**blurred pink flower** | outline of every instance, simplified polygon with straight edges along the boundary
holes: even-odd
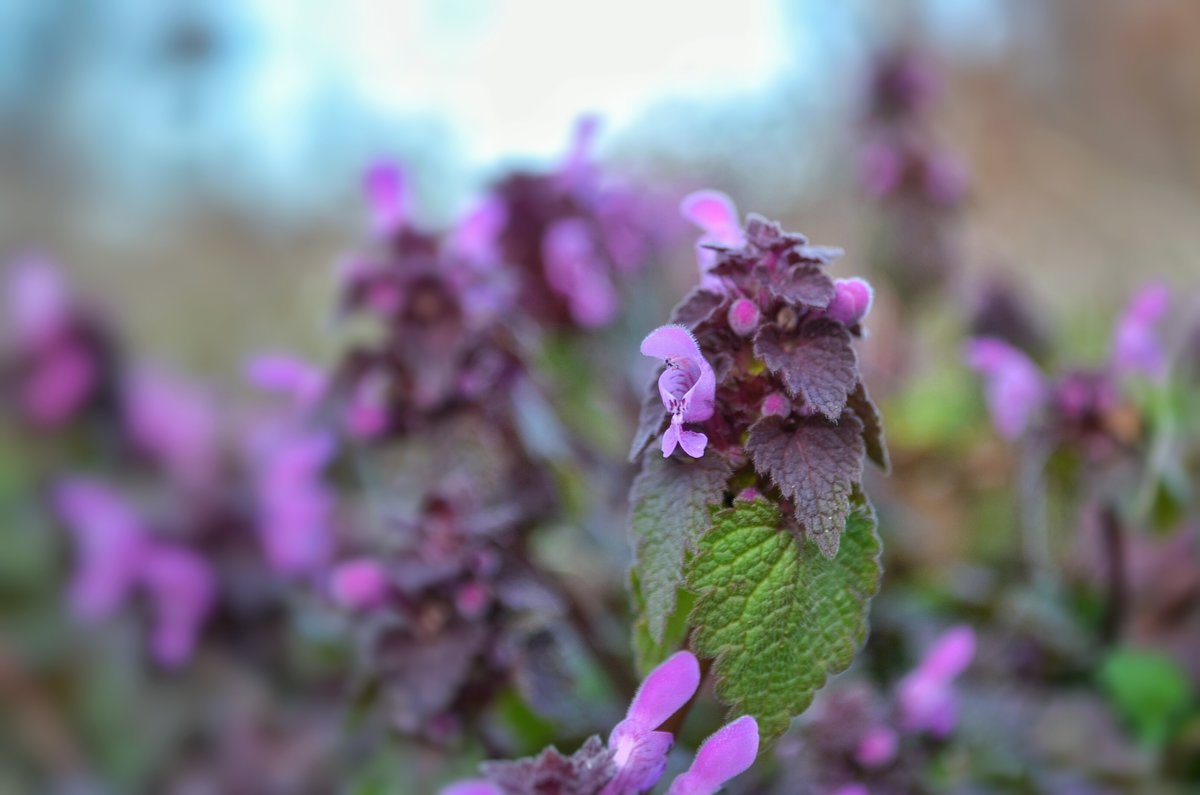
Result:
[[[186,662],[192,657],[199,633],[214,605],[216,597],[216,581],[208,563],[196,553],[184,547],[164,544],[150,544],[143,554],[140,566],[141,579],[150,596],[155,618],[151,646],[155,660],[165,666],[177,666]]]
[[[697,261],[701,276],[700,287],[723,294],[726,290],[723,280],[709,272],[716,263],[717,254],[707,246],[716,245],[738,248],[746,243],[735,205],[726,194],[713,190],[700,190],[685,196],[680,205],[680,211],[683,217],[700,228],[705,233],[696,243]]]
[[[334,439],[323,431],[290,431],[266,444],[260,462],[258,489],[260,532],[267,560],[276,571],[290,576],[316,573],[327,563],[332,546],[332,527],[335,499],[332,489],[324,482],[323,471],[332,459],[335,451]]]
[[[386,597],[389,587],[389,580],[383,565],[374,559],[366,558],[357,558],[339,563],[331,572],[329,587],[332,598],[340,606],[349,610],[359,611],[373,608],[381,604]]]
[[[954,728],[957,718],[957,709],[953,682],[970,664],[975,652],[975,633],[969,626],[961,625],[947,631],[936,640],[916,669],[903,678],[899,684],[897,694],[902,729],[911,732],[925,732],[939,738],[948,735]]]
[[[1163,380],[1167,374],[1167,357],[1158,333],[1158,327],[1170,308],[1170,297],[1168,288],[1162,283],[1152,283],[1142,288],[1132,299],[1116,326],[1112,347],[1112,366],[1116,372],[1124,374],[1139,374],[1154,380]]]
[[[986,400],[996,429],[1004,437],[1011,440],[1020,436],[1028,427],[1037,411],[1042,408],[1046,400],[1047,388],[1041,372],[1035,363],[1022,352],[997,338],[981,337],[969,341],[966,348],[966,363],[983,376]]]
[[[582,219],[569,218],[557,222],[547,230],[543,242],[543,256],[546,279],[551,288],[566,300],[572,319],[584,328],[597,328],[612,322],[619,309],[619,298],[588,226]]]
[[[66,480],[54,490],[53,499],[56,514],[72,534],[75,544],[76,564],[69,590],[69,601],[75,616],[90,622],[106,618],[121,606],[136,583],[144,545],[142,521],[124,498],[105,485],[84,477]]]
[[[834,283],[835,291],[834,297],[825,311],[830,318],[849,327],[861,323],[870,311],[873,303],[873,290],[868,282],[857,277],[842,279],[836,279]]]
[[[749,769],[755,761],[758,752],[759,738],[757,723],[752,716],[743,716],[720,729],[704,741],[689,769],[674,780],[668,789],[666,795],[715,795],[725,783]]]
[[[364,176],[363,184],[371,216],[371,227],[374,234],[379,237],[387,237],[396,233],[408,222],[411,209],[411,197],[409,192],[407,175],[403,169],[393,162],[381,160],[369,166]]]

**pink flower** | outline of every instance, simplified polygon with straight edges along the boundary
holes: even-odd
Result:
[[[668,789],[666,795],[712,795],[720,790],[725,783],[750,768],[758,754],[759,736],[756,720],[750,716],[743,716],[714,733],[700,747],[690,768],[674,780]]]
[[[1038,366],[1022,352],[997,338],[984,337],[971,340],[966,347],[966,360],[968,365],[983,375],[986,400],[995,427],[1002,436],[1010,440],[1018,437],[1027,429],[1035,413],[1044,406],[1047,395],[1046,385]]]
[[[1167,373],[1167,358],[1157,328],[1169,309],[1170,299],[1168,288],[1159,282],[1143,287],[1133,298],[1116,326],[1112,347],[1112,366],[1118,373],[1140,374],[1154,380],[1163,380]]]
[[[719,293],[726,292],[723,280],[709,272],[716,263],[716,253],[706,246],[717,245],[736,248],[746,243],[735,205],[726,194],[713,190],[701,190],[689,194],[681,201],[680,210],[683,217],[702,229],[705,234],[696,243],[697,260],[701,276],[701,287]]]
[[[877,768],[889,764],[896,756],[899,743],[899,739],[895,731],[887,725],[879,725],[872,728],[861,738],[855,753],[855,757],[859,764],[867,768]]]
[[[142,522],[133,509],[119,494],[100,483],[84,478],[74,478],[56,488],[53,497],[56,513],[73,535],[76,549],[76,565],[69,591],[70,607],[76,616],[90,622],[102,619],[112,614],[126,600],[136,583],[144,545]]]
[[[758,326],[761,313],[757,304],[746,298],[739,298],[731,304],[728,314],[728,323],[736,335],[743,337],[749,337],[755,332]]]
[[[45,428],[54,428],[66,423],[84,404],[92,393],[99,375],[94,361],[85,349],[74,340],[68,338],[50,346],[32,361],[29,374],[20,389],[20,402],[25,416],[35,425]]]
[[[648,791],[661,777],[666,764],[666,757],[674,741],[670,732],[656,731],[659,727],[690,700],[699,686],[700,674],[698,661],[690,652],[680,651],[653,670],[642,684],[630,705],[625,719],[616,725],[610,734],[608,745],[613,751],[617,773],[600,795],[623,795]]]
[[[177,481],[190,488],[203,490],[213,485],[220,463],[220,422],[216,406],[208,395],[193,384],[159,372],[143,371],[134,375],[126,387],[125,424],[133,443],[144,453],[165,467]]]
[[[331,574],[329,588],[333,600],[342,607],[354,611],[368,610],[381,604],[388,594],[389,580],[385,569],[378,561],[368,558],[359,558],[338,563]]]
[[[665,325],[650,333],[641,344],[641,354],[663,360],[667,365],[658,382],[660,396],[665,407],[671,414],[671,423],[663,437],[662,448],[664,457],[670,456],[678,445],[689,455],[695,458],[702,457],[707,443],[707,436],[703,433],[683,429],[683,423],[701,422],[711,417],[714,410],[715,388],[715,375],[711,366],[702,355],[694,338],[686,328],[678,325]]]
[[[289,433],[268,446],[262,461],[258,487],[261,535],[268,561],[275,570],[286,575],[313,574],[324,565],[331,551],[334,493],[323,480],[322,473],[334,455],[335,449],[332,437],[320,431],[305,433]]]
[[[188,661],[192,656],[200,630],[214,606],[216,595],[216,584],[214,576],[207,562],[197,554],[181,546],[154,543],[148,547],[141,562],[141,578],[150,596],[155,618],[151,646],[154,658],[164,666],[177,666]]]
[[[566,299],[572,319],[584,328],[598,328],[612,321],[619,309],[618,295],[609,276],[606,263],[599,253],[588,225],[582,219],[570,218],[557,222],[548,229],[543,240],[543,258],[547,282],[554,291]]]
[[[387,237],[399,231],[409,220],[411,200],[406,173],[397,164],[387,161],[378,161],[370,166],[364,176],[363,183],[371,214],[371,225],[373,233],[379,237]]]
[[[245,376],[250,383],[262,390],[279,394],[290,398],[297,413],[305,413],[314,408],[325,392],[326,386],[326,375],[317,367],[298,357],[285,353],[270,353],[256,355],[248,361],[245,367]]]
[[[505,795],[503,791],[497,786],[486,780],[468,780],[455,783],[441,790],[439,795]]]
[[[939,738],[948,735],[956,723],[956,701],[952,686],[953,682],[969,665],[975,653],[975,634],[969,626],[961,625],[947,631],[936,640],[916,669],[903,678],[899,684],[897,693],[902,729],[912,732],[927,732]]]

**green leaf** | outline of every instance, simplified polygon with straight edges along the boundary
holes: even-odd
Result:
[[[650,635],[643,605],[640,586],[635,572],[631,572],[631,592],[639,616],[634,624],[633,647],[635,662],[639,675],[644,676],[673,653],[683,648],[689,630],[688,617],[695,603],[694,595],[685,589],[678,589],[675,610],[667,619],[664,634],[661,642],[655,641]]]
[[[690,619],[693,626],[692,647],[697,654],[714,660],[717,697],[730,707],[730,715],[754,715],[765,743],[776,739],[808,705],[829,674],[845,670],[867,635],[868,602],[877,590],[881,573],[875,513],[862,496],[857,494],[835,559],[826,559],[814,545],[802,543],[783,525],[779,509],[763,500],[741,501],[715,515],[713,529],[700,540],[700,551],[690,565],[688,583],[699,597]]]
[[[685,554],[711,526],[710,506],[720,506],[731,473],[730,466],[721,456],[711,453],[698,460],[687,458],[664,458],[652,452],[645,454],[642,469],[631,487],[631,538],[635,559],[634,565],[641,597],[637,606],[651,640],[663,644],[667,620],[675,609],[677,589],[682,586]]]
[[[1193,696],[1187,676],[1171,658],[1151,650],[1125,648],[1113,651],[1104,662],[1099,672],[1099,678],[1110,699],[1142,743],[1151,746],[1162,746],[1169,740],[1173,730],[1188,710]]]

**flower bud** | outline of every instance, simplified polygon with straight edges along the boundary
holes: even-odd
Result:
[[[754,302],[746,298],[738,298],[731,306],[728,313],[728,321],[731,329],[739,336],[747,337],[754,333],[758,326],[760,318],[760,310]]]
[[[767,395],[762,402],[761,409],[763,416],[773,416],[786,417],[792,413],[792,404],[789,398],[784,394],[779,392],[775,392]]]
[[[835,296],[826,310],[827,315],[832,319],[849,326],[853,326],[861,322],[869,312],[873,301],[873,290],[865,280],[858,278],[840,279],[835,281]]]

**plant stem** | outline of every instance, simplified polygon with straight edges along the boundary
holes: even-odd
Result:
[[[1100,512],[1101,538],[1105,556],[1107,588],[1105,609],[1101,625],[1101,636],[1105,643],[1111,645],[1119,639],[1127,610],[1128,588],[1126,565],[1126,552],[1121,524],[1115,508],[1111,503],[1105,503]]]

